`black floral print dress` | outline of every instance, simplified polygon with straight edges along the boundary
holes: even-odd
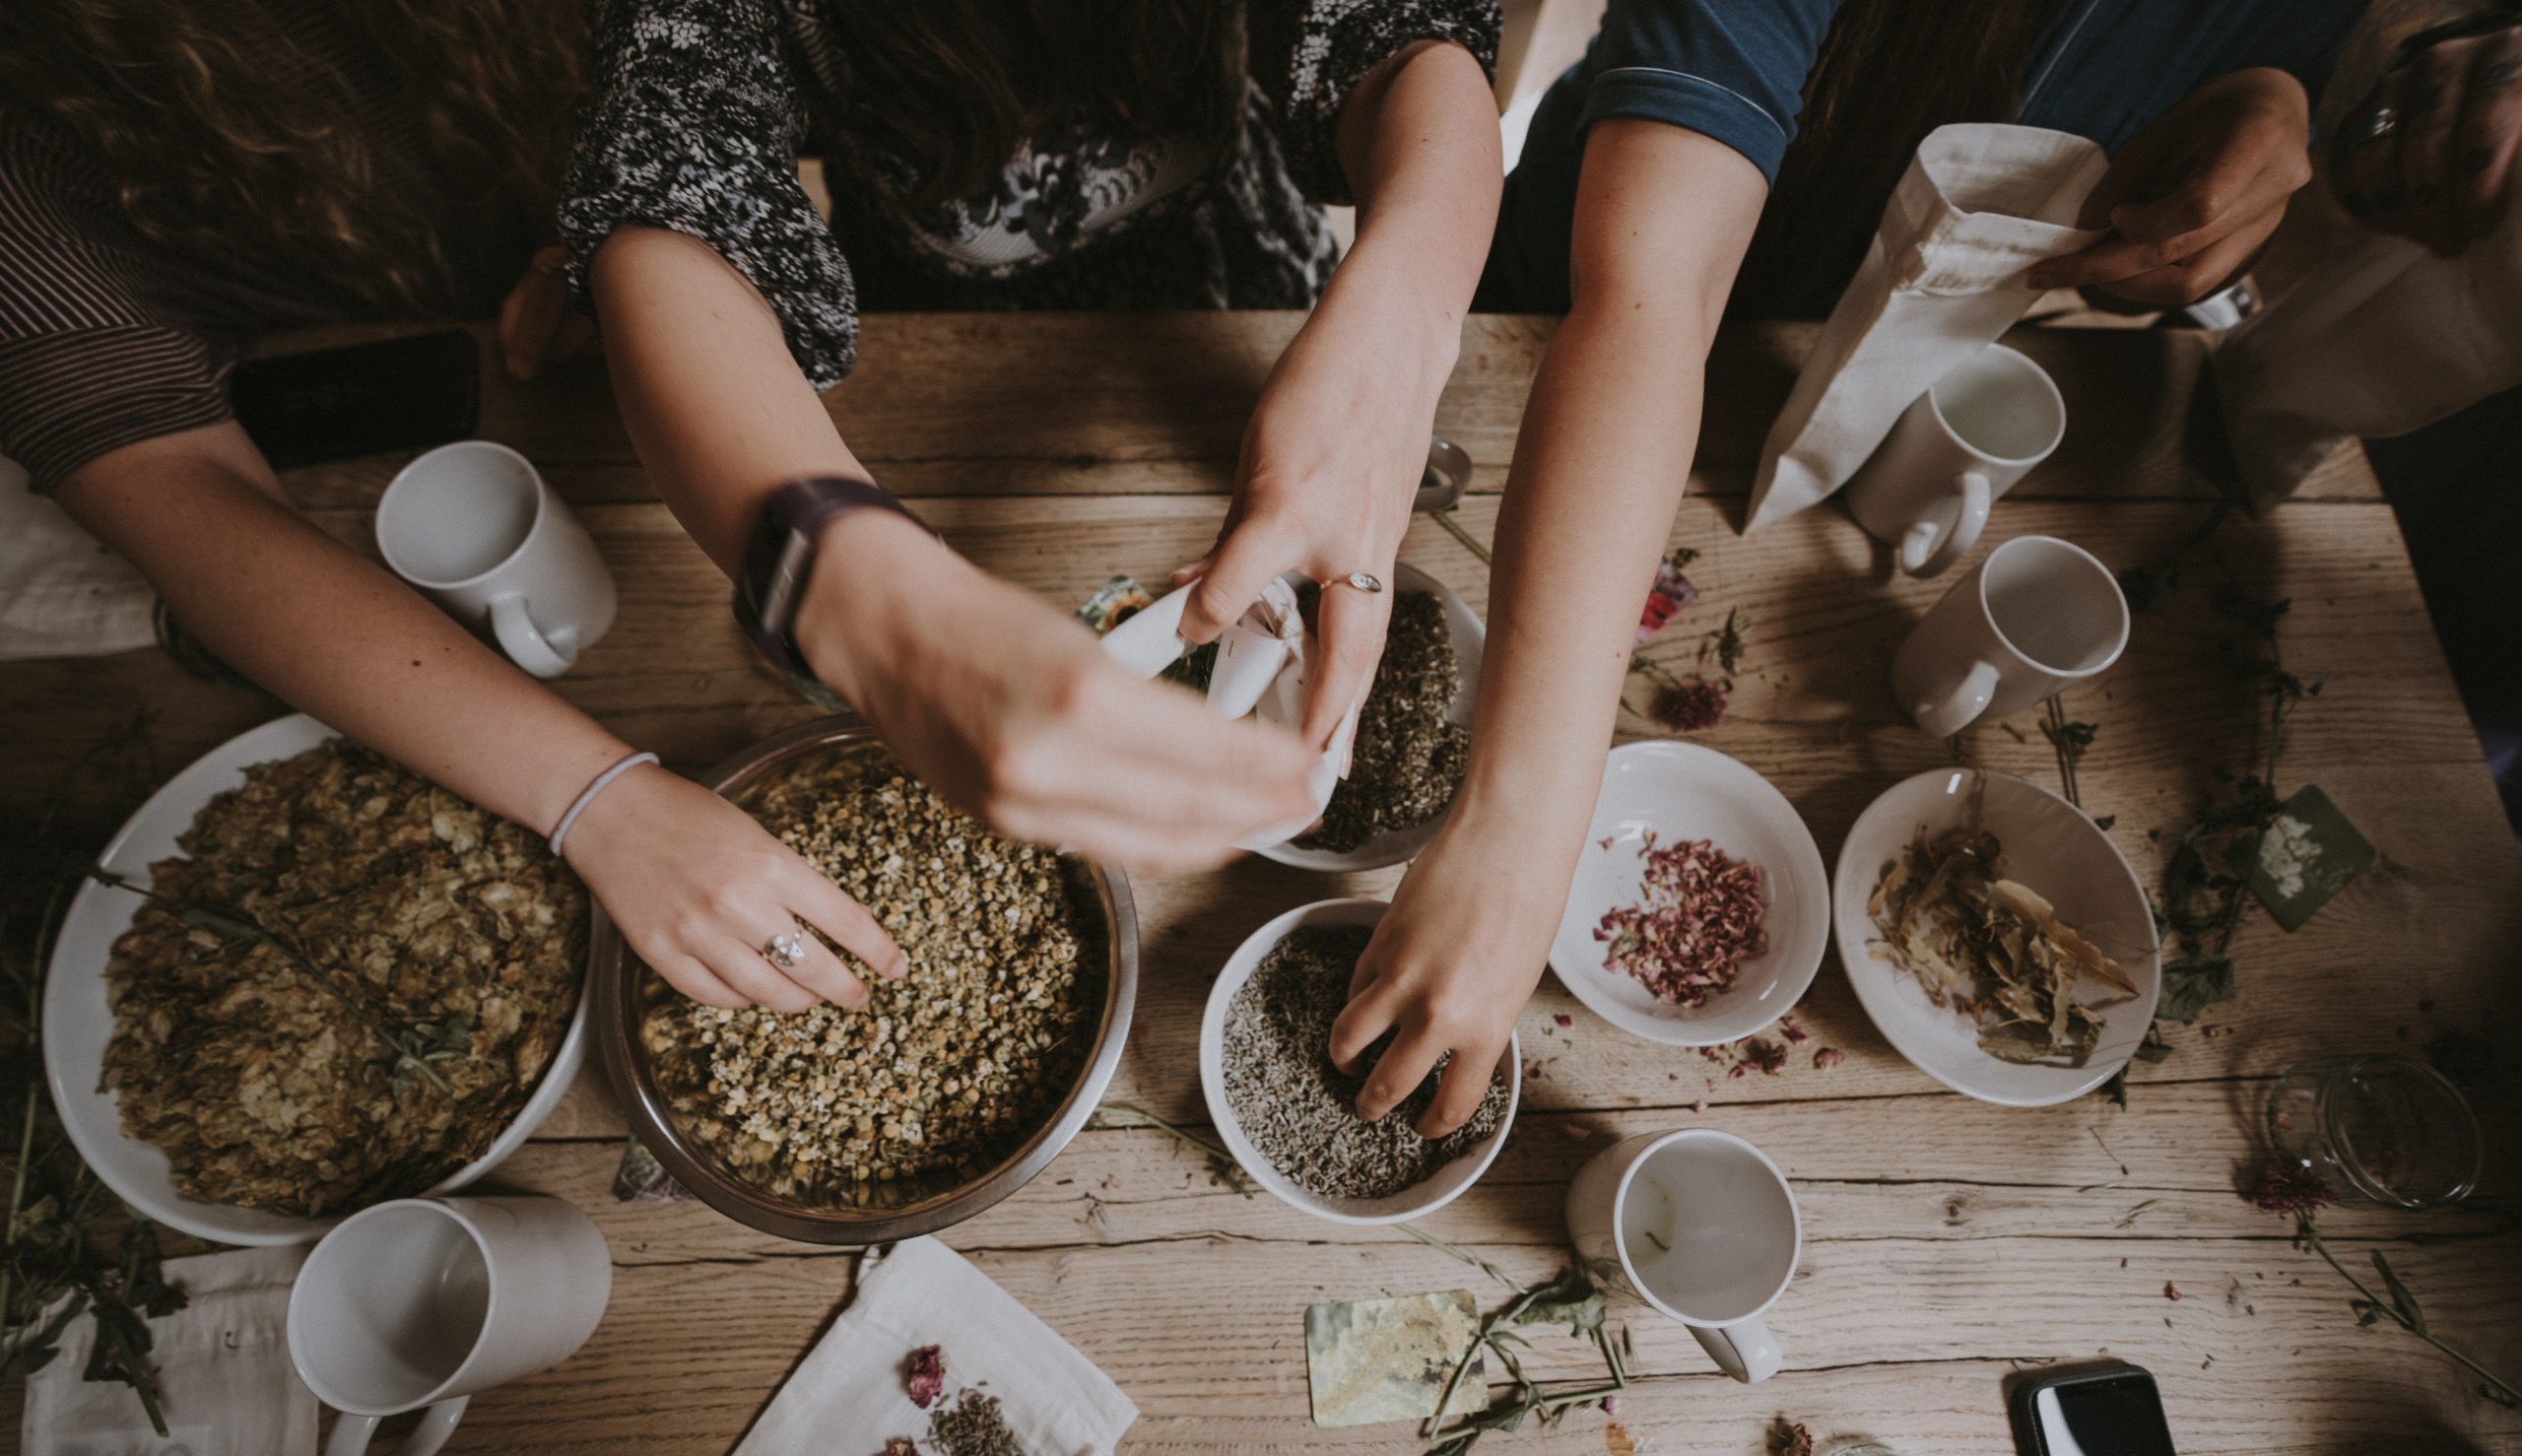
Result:
[[[835,385],[854,364],[857,309],[1309,307],[1336,259],[1319,207],[1348,200],[1334,142],[1337,120],[1352,91],[1378,63],[1421,38],[1460,42],[1493,69],[1499,22],[1496,0],[1251,0],[1241,123],[1220,144],[1077,127],[1029,138],[981,194],[914,215],[871,187],[834,187],[832,220],[821,220],[795,176],[797,155],[853,155],[852,111],[883,99],[851,95],[848,64],[820,22],[823,7],[866,0],[600,0],[596,8],[597,93],[582,122],[560,215],[573,290],[583,299],[586,262],[617,227],[642,225],[679,231],[710,243],[763,294],[781,319],[788,348],[816,389]]]

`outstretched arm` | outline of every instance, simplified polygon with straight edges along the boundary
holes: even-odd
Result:
[[[1437,1137],[1468,1119],[1545,964],[1594,805],[1640,608],[1672,527],[1696,443],[1706,355],[1766,193],[1760,170],[1732,148],[1686,129],[1644,120],[1605,120],[1589,133],[1574,216],[1571,310],[1549,346],[1528,405],[1499,518],[1489,635],[1467,777],[1443,831],[1407,875],[1358,970],[1357,995],[1333,1030],[1331,1056],[1348,1066],[1388,1029],[1399,1033],[1367,1079],[1358,1111],[1375,1119],[1395,1106],[1447,1051],[1455,1061],[1419,1130]]]
[[[504,661],[382,568],[346,550],[290,509],[265,460],[232,421],[144,440],[98,456],[70,476],[58,494],[65,510],[142,570],[189,632],[264,689],[490,811],[546,834],[589,780],[630,751],[622,741]],[[623,929],[631,947],[674,985],[709,1004],[802,1010],[820,996],[858,1005],[867,992],[835,956],[816,945],[790,975],[778,974],[754,949],[801,916],[882,971],[899,974],[901,955],[869,915],[728,802],[652,764],[626,773],[592,803],[565,839],[565,855]]]

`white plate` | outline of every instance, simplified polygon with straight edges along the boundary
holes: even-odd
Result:
[[[138,1212],[167,1226],[214,1242],[275,1246],[312,1240],[336,1223],[187,1199],[177,1191],[167,1158],[156,1147],[122,1137],[115,1095],[101,1089],[104,1053],[114,1026],[104,981],[108,956],[143,901],[136,893],[90,881],[75,895],[56,940],[45,986],[42,1037],[50,1092],[74,1148],[108,1188]],[[214,795],[242,786],[247,766],[294,757],[338,735],[301,713],[276,720],[232,739],[183,769],[136,812],[99,857],[104,868],[147,885],[150,864],[181,854],[176,841]],[[551,1113],[573,1081],[583,1056],[587,1008],[583,993],[554,1059],[519,1114],[482,1156],[426,1192],[448,1193],[478,1180],[522,1145]]]
[[[1395,591],[1425,591],[1433,595],[1441,606],[1458,662],[1459,687],[1447,720],[1469,728],[1479,688],[1485,643],[1485,626],[1462,597],[1433,576],[1405,562],[1395,562]],[[1432,841],[1449,812],[1449,805],[1427,821],[1409,828],[1384,831],[1346,853],[1299,847],[1292,839],[1257,851],[1268,859],[1294,867],[1327,872],[1356,872],[1382,868],[1412,860]]]
[[[1766,1027],[1794,1006],[1812,984],[1828,938],[1828,885],[1813,834],[1788,800],[1762,776],[1733,758],[1694,744],[1660,739],[1626,744],[1611,751],[1598,800],[1549,962],[1561,981],[1592,1011],[1625,1031],[1667,1045],[1703,1046],[1737,1041]],[[1594,932],[1610,910],[1638,902],[1643,870],[1639,851],[1649,829],[1660,847],[1703,838],[1735,860],[1755,862],[1763,870],[1767,951],[1741,963],[1736,984],[1693,1010],[1663,1003],[1636,977],[1605,966],[1608,946]]]
[[[1374,926],[1389,907],[1385,901],[1363,898],[1316,901],[1277,916],[1247,938],[1225,964],[1210,993],[1199,1033],[1199,1065],[1202,1088],[1212,1123],[1240,1167],[1269,1192],[1297,1209],[1331,1223],[1355,1225],[1386,1224],[1418,1218],[1443,1207],[1471,1187],[1493,1161],[1513,1123],[1520,1096],[1520,1035],[1512,1035],[1500,1063],[1507,1071],[1508,1099],[1494,1132],[1416,1186],[1379,1199],[1318,1195],[1307,1192],[1283,1174],[1246,1138],[1224,1091],[1223,1048],[1227,1013],[1234,996],[1277,943],[1301,927]]]
[[[1949,767],[1914,775],[1877,797],[1852,827],[1838,856],[1833,893],[1834,934],[1842,965],[1871,1020],[1899,1052],[1926,1074],[1958,1092],[2001,1105],[2041,1106],[2070,1100],[2105,1084],[2129,1062],[2153,1021],[2159,988],[2159,945],[2149,899],[2138,878],[2101,829],[2083,811],[2040,786],[1998,772]],[[2000,839],[2003,873],[2051,900],[2061,918],[2117,960],[2140,990],[2131,998],[2094,985],[2080,988],[2080,997],[2104,1015],[2099,1041],[2084,1067],[2022,1065],[1996,1058],[1977,1047],[1974,1022],[1934,1004],[1917,980],[1867,948],[1878,934],[1865,907],[1883,871],[1922,829],[1937,831],[1966,824],[1973,780],[1983,781],[1982,824]]]

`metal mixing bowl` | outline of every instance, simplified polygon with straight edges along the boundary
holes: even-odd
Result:
[[[670,1100],[654,1078],[639,1026],[653,972],[628,953],[619,933],[600,909],[595,916],[589,991],[599,1054],[636,1138],[683,1186],[717,1212],[762,1231],[803,1242],[851,1245],[881,1243],[935,1231],[970,1218],[1012,1194],[1048,1165],[1091,1117],[1117,1067],[1133,1012],[1138,974],[1137,926],[1127,881],[1117,869],[1078,860],[1092,885],[1108,947],[1104,1003],[1093,1043],[1073,1084],[1049,1119],[993,1164],[961,1183],[927,1189],[911,1201],[881,1209],[832,1208],[779,1197],[725,1170],[716,1153],[686,1137]],[[700,782],[740,803],[747,789],[806,759],[848,752],[878,743],[872,731],[845,717],[812,720],[755,745],[714,767]]]

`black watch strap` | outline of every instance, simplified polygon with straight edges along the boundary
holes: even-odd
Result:
[[[772,664],[795,676],[811,677],[790,629],[824,529],[839,516],[860,508],[882,508],[929,528],[896,498],[870,482],[850,477],[830,476],[799,479],[781,486],[763,502],[748,545],[735,595],[734,612],[744,632]]]

